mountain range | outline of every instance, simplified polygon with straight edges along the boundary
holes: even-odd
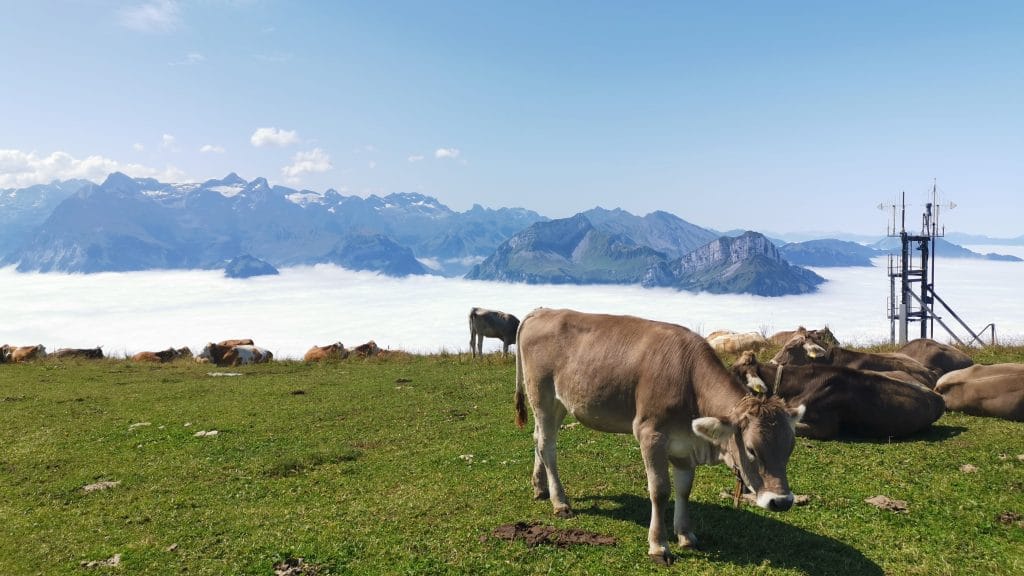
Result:
[[[275,273],[277,267],[331,263],[355,270],[370,270],[389,275],[431,274],[510,282],[557,283],[619,283],[700,291],[779,295],[812,292],[824,279],[801,266],[871,265],[871,257],[885,253],[856,243],[830,240],[784,243],[753,231],[715,232],[660,210],[640,217],[619,209],[594,208],[569,218],[551,220],[526,208],[485,208],[477,204],[465,212],[455,212],[434,198],[416,193],[396,193],[385,196],[346,196],[332,189],[322,193],[271,185],[262,177],[248,182],[235,174],[201,183],[171,184],[113,173],[101,184],[78,180],[0,191],[0,266],[15,265],[19,271],[93,272],[191,268],[224,269],[232,278]],[[942,255],[954,255],[943,246]]]

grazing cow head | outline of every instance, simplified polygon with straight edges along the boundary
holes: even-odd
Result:
[[[757,504],[763,508],[775,511],[786,511],[793,505],[794,497],[788,486],[786,468],[790,456],[795,445],[795,426],[804,415],[805,407],[801,405],[794,409],[788,409],[780,398],[772,396],[748,396],[741,399],[727,420],[711,417],[704,417],[693,420],[692,429],[698,435],[718,447],[726,464],[731,467],[755,496]]]
[[[771,363],[783,365],[788,364],[807,364],[819,358],[826,358],[829,352],[814,341],[810,334],[799,335],[799,333],[786,343],[784,347],[771,359]]]

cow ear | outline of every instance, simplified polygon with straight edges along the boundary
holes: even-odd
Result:
[[[692,428],[695,433],[702,438],[715,444],[723,444],[733,435],[735,430],[733,426],[726,422],[714,417],[702,417],[692,420]]]
[[[801,404],[795,408],[789,409],[790,422],[794,427],[801,422],[806,412],[806,406],[803,404]]]

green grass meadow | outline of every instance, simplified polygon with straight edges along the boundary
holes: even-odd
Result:
[[[699,468],[691,500],[701,551],[679,551],[675,565],[660,568],[647,559],[646,529],[650,512],[642,463],[634,439],[572,427],[559,435],[560,473],[578,517],[564,521],[553,516],[550,503],[531,500],[532,422],[522,431],[513,424],[514,360],[495,355],[475,360],[466,355],[397,356],[311,365],[288,361],[226,370],[188,362],[148,366],[117,360],[0,365],[0,574],[273,574],[276,563],[302,557],[308,574],[746,574],[867,575],[1024,574],[1024,525],[1006,514],[1024,514],[1024,424],[948,413],[925,434],[899,441],[816,441],[799,439],[788,469],[793,492],[811,496],[808,504],[780,514],[746,506],[736,508],[719,494],[732,488],[732,477],[725,466]],[[523,521],[615,536],[615,546],[530,547],[491,536],[496,526]],[[863,501],[879,494],[908,502],[906,514],[880,510]],[[1024,347],[977,352],[987,362],[1024,361]],[[84,486],[103,481],[120,483],[108,489],[86,493]],[[120,565],[88,567],[119,554]],[[232,370],[241,376],[210,376]]]

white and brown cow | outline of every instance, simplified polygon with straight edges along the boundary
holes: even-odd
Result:
[[[249,364],[269,362],[273,359],[272,353],[268,350],[252,345],[244,345],[228,346],[209,342],[195,359],[199,362],[209,362],[221,366],[235,366],[243,364]]]
[[[761,334],[757,332],[736,332],[725,330],[720,330],[711,333],[705,338],[715,351],[719,353],[740,353],[748,350],[757,351],[767,347],[768,343],[767,339]]]
[[[47,354],[45,346],[41,344],[32,346],[16,346],[4,345],[5,352],[0,352],[0,355],[6,358],[5,362],[20,363],[45,358]]]
[[[780,511],[791,508],[794,498],[787,484],[786,466],[795,443],[794,426],[803,414],[804,408],[788,409],[778,397],[749,395],[747,388],[725,368],[703,337],[681,326],[633,317],[581,313],[571,310],[537,309],[525,317],[518,330],[515,400],[516,421],[521,427],[527,418],[524,393],[534,412],[536,449],[532,483],[536,499],[551,499],[556,514],[565,518],[573,515],[557,471],[556,438],[561,421],[570,413],[581,423],[599,431],[633,434],[639,443],[645,466],[652,511],[648,537],[650,557],[657,562],[672,562],[662,517],[670,494],[669,464],[674,468],[676,503],[673,522],[680,547],[696,547],[687,505],[696,465],[724,462],[738,473],[763,508]]]
[[[304,354],[304,362],[317,362],[327,360],[341,360],[349,357],[349,352],[340,341],[335,343],[323,346],[315,345]]]
[[[475,307],[469,312],[470,342],[472,356],[482,355],[482,345],[484,337],[499,338],[503,344],[502,352],[507,355],[509,346],[516,343],[516,336],[520,322],[516,316],[505,312],[489,310],[483,308]]]
[[[946,373],[939,380],[935,389],[944,399],[947,409],[978,416],[986,416],[1024,422],[1024,364],[1010,363],[988,365],[976,365]]]

